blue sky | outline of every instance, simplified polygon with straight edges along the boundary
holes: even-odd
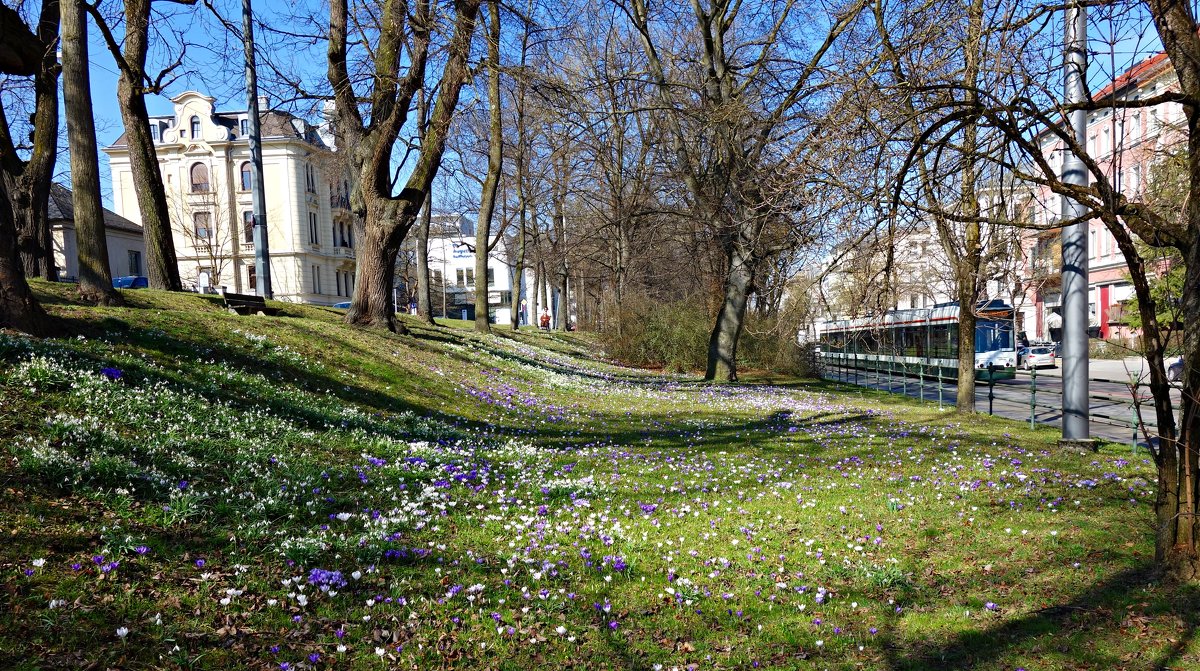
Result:
[[[155,2],[155,8],[168,14],[156,18],[155,28],[166,31],[177,30],[182,39],[190,44],[182,76],[168,87],[165,95],[147,96],[150,115],[170,114],[173,106],[168,98],[187,90],[197,90],[216,98],[218,110],[245,110],[243,55],[240,45],[202,3],[190,7]],[[1089,25],[1092,58],[1090,67],[1093,89],[1101,88],[1109,77],[1159,50],[1157,35],[1135,8],[1133,13],[1109,18],[1093,11]],[[124,131],[115,99],[117,69],[98,32],[92,27],[90,43],[92,97],[100,147],[111,145]],[[324,44],[304,45],[304,41],[271,34],[256,28],[260,52],[269,53],[272,60],[290,71],[301,75],[315,88],[323,81],[325,66]],[[285,2],[258,0],[254,12],[260,21],[276,26],[285,26],[292,32],[310,34],[316,31],[303,17],[310,16],[319,22],[327,19],[327,5],[319,0],[299,0]],[[216,10],[241,29],[241,0],[212,0]],[[106,158],[101,154],[102,189],[106,205],[111,207],[111,186]],[[283,107],[315,120],[311,112],[314,103],[283,103]],[[175,50],[159,40],[151,57],[160,61]],[[260,85],[270,80],[271,74],[259,58]],[[286,92],[263,90],[276,105]],[[1061,36],[1060,24],[1046,29]],[[60,176],[66,169],[66,160],[59,163]]]
[[[243,52],[236,36],[231,35],[204,5],[182,6],[155,2],[155,10],[166,13],[155,17],[154,27],[165,32],[176,31],[170,38],[155,40],[151,61],[173,60],[178,47],[168,43],[180,39],[187,41],[187,60],[179,70],[180,77],[169,85],[163,95],[149,95],[146,100],[150,115],[165,115],[174,112],[170,98],[188,90],[196,90],[215,98],[218,111],[246,109],[244,62]],[[89,35],[91,89],[99,146],[103,148],[113,144],[124,131],[115,95],[118,78],[117,67],[98,30],[91,23]],[[280,37],[264,33],[255,28],[259,49],[271,53],[273,59],[311,79],[324,76],[323,50],[280,47]],[[311,4],[306,0],[286,3],[258,1],[254,8],[256,18],[276,25],[295,26],[294,13],[304,10]],[[213,0],[214,8],[241,30],[241,0]],[[111,207],[111,184],[106,157],[100,154],[102,189],[106,206]],[[271,76],[260,57],[259,68],[260,85]],[[281,97],[261,89],[260,94],[269,95],[273,106]],[[327,5],[313,5],[312,12],[327,13]],[[306,112],[294,103],[283,105],[294,111]],[[65,177],[66,160],[58,165],[60,176]]]

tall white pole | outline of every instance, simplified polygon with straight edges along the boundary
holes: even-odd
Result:
[[[1088,330],[1088,226],[1083,220],[1062,227],[1062,317],[1063,406],[1062,437],[1065,441],[1089,440],[1090,436],[1088,388],[1089,384]],[[1085,102],[1085,79],[1087,71],[1087,44],[1086,11],[1082,5],[1074,4],[1065,11],[1065,92],[1068,105]],[[1085,167],[1076,152],[1067,151],[1064,156],[1062,177],[1065,184],[1087,186],[1088,178]],[[1075,140],[1080,147],[1086,147],[1087,112],[1080,108],[1069,113],[1069,120]],[[1064,219],[1068,221],[1077,220],[1085,213],[1083,207],[1073,199],[1063,198]]]
[[[251,0],[242,0],[243,16],[243,37],[245,53],[245,70],[247,94],[248,124],[248,139],[251,158],[251,180],[253,235],[255,250],[256,294],[265,298],[273,298],[269,253],[263,173],[260,118],[253,37],[253,29]]]

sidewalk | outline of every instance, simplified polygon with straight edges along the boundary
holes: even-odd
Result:
[[[1149,375],[1144,371],[1148,366],[1148,362],[1140,356],[1132,356],[1121,359],[1090,359],[1089,364],[1089,379],[1124,383],[1129,381],[1131,377],[1145,378]],[[1037,372],[1037,376],[1055,377],[1062,378],[1062,360],[1058,359],[1054,368],[1040,368]],[[1167,366],[1176,357],[1171,357],[1166,360]]]

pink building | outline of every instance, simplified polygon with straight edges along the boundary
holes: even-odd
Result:
[[[1088,113],[1086,152],[1111,183],[1131,200],[1142,198],[1155,165],[1181,138],[1176,130],[1184,119],[1182,107],[1174,102],[1139,108],[1108,107]],[[1059,228],[1031,229],[1023,241],[1025,304],[1019,307],[1018,328],[1034,340],[1057,340],[1059,327],[1061,248]],[[1127,279],[1127,266],[1112,234],[1097,220],[1089,223],[1089,304],[1093,336],[1107,339],[1133,336],[1121,318],[1120,303],[1133,298],[1133,289]],[[1092,97],[1100,101],[1124,101],[1151,98],[1178,86],[1170,61],[1161,52],[1134,66]],[[1061,198],[1043,187],[1035,187],[1027,217],[1037,228],[1054,226],[1064,212]],[[1061,170],[1065,153],[1058,138],[1044,132],[1040,143],[1045,158],[1057,170]]]

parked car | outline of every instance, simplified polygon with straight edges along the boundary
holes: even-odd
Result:
[[[1034,346],[1026,349],[1022,364],[1026,370],[1031,370],[1038,367],[1046,366],[1055,367],[1055,363],[1056,355],[1053,348],[1049,346]]]
[[[1181,381],[1183,370],[1183,358],[1180,357],[1169,365],[1166,372],[1168,380],[1174,382]]]
[[[143,276],[125,276],[113,278],[113,288],[126,289],[148,288],[148,278]]]

